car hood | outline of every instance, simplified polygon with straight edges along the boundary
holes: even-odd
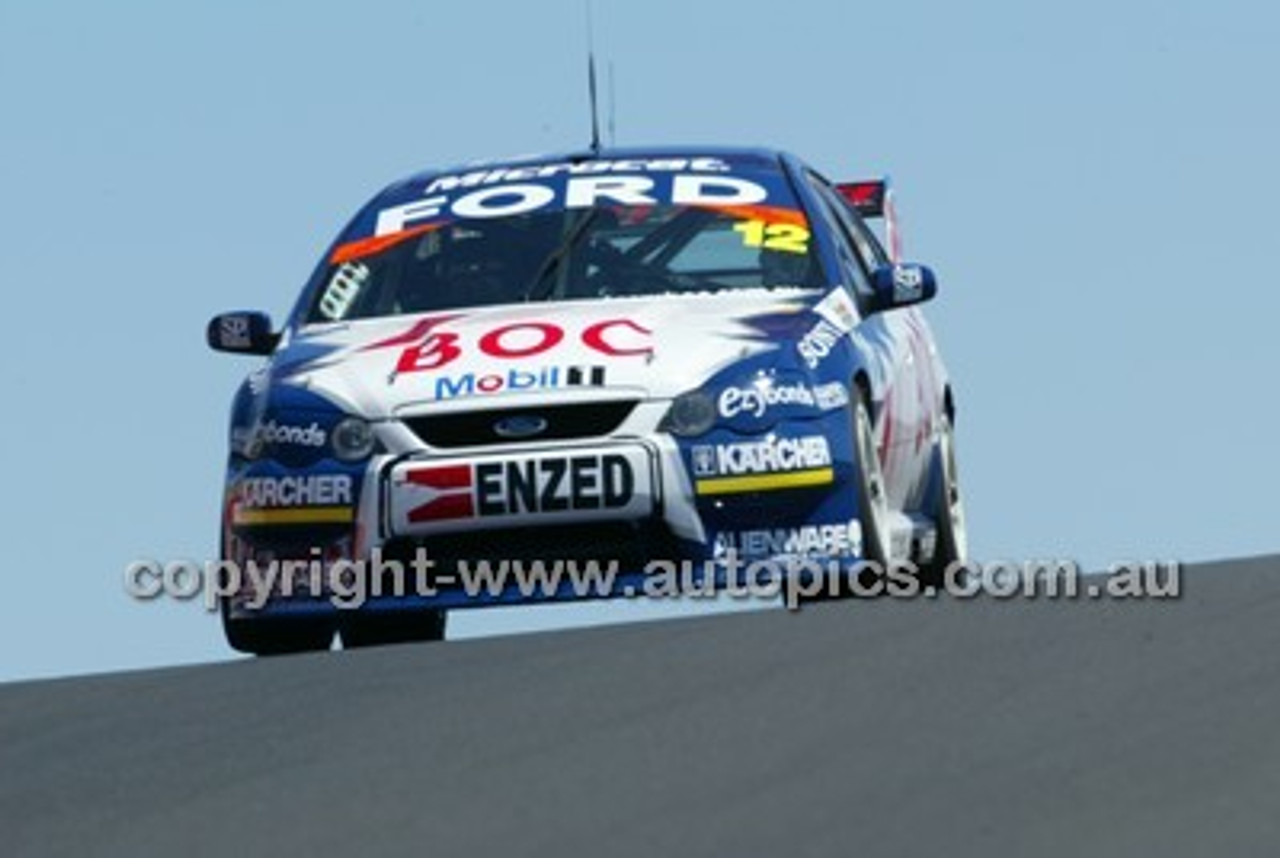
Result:
[[[708,294],[511,305],[309,326],[294,330],[273,358],[270,372],[273,383],[299,386],[324,396],[346,410],[376,420],[436,403],[469,401],[543,401],[613,392],[663,399],[698,386],[715,373],[740,360],[778,349],[796,338],[818,293],[806,289],[760,289]]]

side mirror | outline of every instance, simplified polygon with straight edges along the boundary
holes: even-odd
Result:
[[[873,288],[875,296],[875,310],[884,310],[904,307],[930,300],[936,295],[937,285],[934,273],[926,266],[914,264],[899,263],[878,268],[873,274]]]
[[[237,311],[217,315],[209,322],[206,332],[208,346],[217,351],[256,355],[268,355],[273,352],[279,340],[279,335],[273,332],[271,319],[267,314],[255,311]]]

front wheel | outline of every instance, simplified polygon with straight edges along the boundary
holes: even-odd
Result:
[[[920,582],[925,587],[943,588],[946,583],[947,570],[968,561],[968,546],[965,510],[956,467],[953,424],[949,416],[943,414],[941,431],[935,453],[937,478],[930,504],[936,523],[936,538],[933,558],[921,569]]]
[[[888,520],[888,497],[881,463],[875,441],[868,401],[860,391],[851,406],[852,438],[856,459],[854,470],[854,495],[858,510],[858,522],[861,532],[860,561],[867,566],[859,572],[859,584],[869,591],[887,568],[889,537],[886,524]],[[803,599],[804,602],[824,601],[829,598],[849,598],[855,593],[849,582],[829,582],[823,593]]]
[[[888,516],[888,498],[884,475],[875,442],[869,407],[864,394],[854,397],[853,410],[853,438],[858,459],[855,477],[855,489],[862,535],[862,559],[883,569],[887,565],[889,537],[886,527]]]
[[[440,641],[444,639],[447,613],[442,610],[375,613],[354,612],[342,618],[340,631],[343,647],[348,649],[397,644]]]
[[[228,644],[237,651],[260,656],[277,655],[328,650],[333,642],[334,630],[332,622],[325,618],[301,617],[232,617],[224,599],[222,613],[223,630]]]

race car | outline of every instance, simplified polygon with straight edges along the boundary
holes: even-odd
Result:
[[[811,577],[815,557],[859,571],[908,563],[930,587],[966,554],[965,521],[953,449],[955,398],[929,326],[917,306],[937,293],[931,269],[902,261],[891,190],[886,180],[834,184],[792,154],[758,148],[591,149],[423,172],[387,187],[360,210],[326,250],[279,330],[263,312],[224,312],[209,323],[206,339],[215,350],[268,357],[234,395],[220,539],[224,570],[221,617],[231,647],[258,654],[330,648],[336,632],[346,647],[442,639],[448,610],[494,604],[645,594],[656,561],[687,564],[695,582],[715,584],[743,565]],[[487,580],[481,589],[461,574],[480,562],[600,561],[612,574],[591,593],[572,581]],[[426,557],[425,573],[406,586],[404,565]],[[275,563],[289,568],[271,576],[236,571]],[[378,587],[394,559],[397,580]],[[335,592],[362,596],[343,604]]]

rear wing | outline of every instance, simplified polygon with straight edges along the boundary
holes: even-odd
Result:
[[[835,186],[839,193],[865,220],[883,220],[883,241],[892,262],[896,263],[902,260],[902,243],[891,184],[887,176],[882,179],[840,183]]]

